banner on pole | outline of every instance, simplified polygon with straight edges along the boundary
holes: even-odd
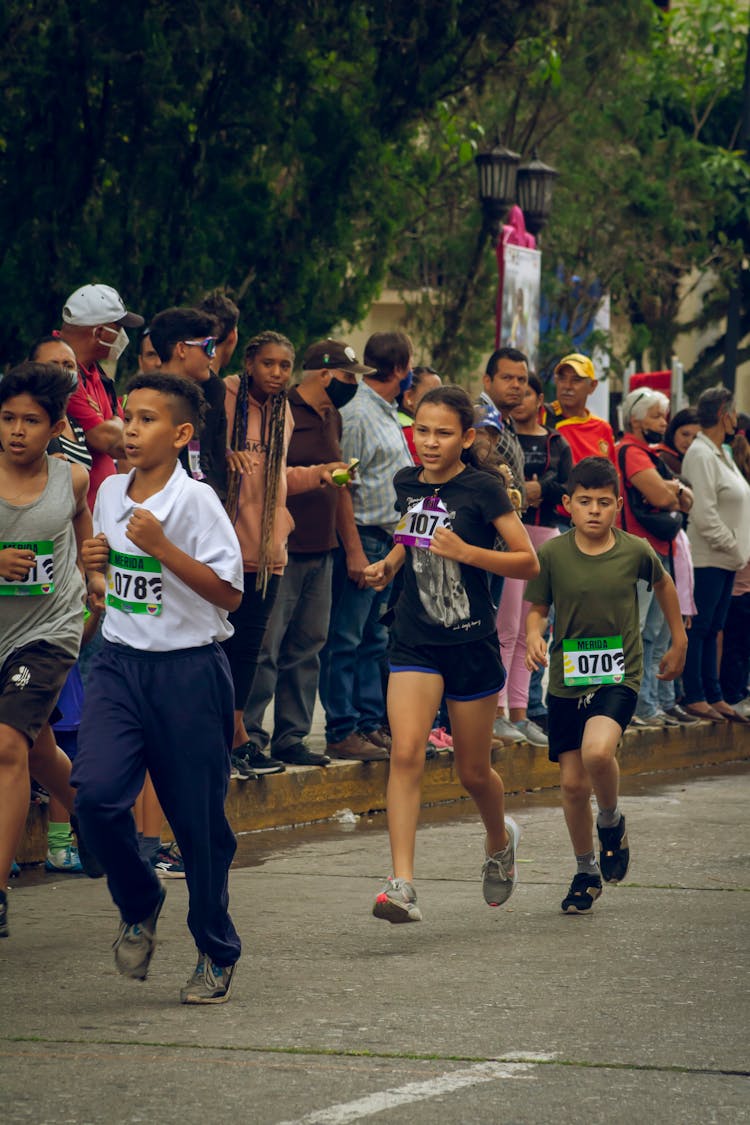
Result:
[[[500,280],[496,330],[496,346],[509,346],[518,348],[528,356],[530,370],[536,370],[539,346],[539,324],[541,269],[541,251],[506,243],[498,246],[498,264],[500,268]]]

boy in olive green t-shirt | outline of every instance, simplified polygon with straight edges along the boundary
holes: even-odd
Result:
[[[541,632],[551,604],[556,608],[551,650],[548,699],[550,760],[558,762],[564,815],[577,861],[577,872],[561,905],[564,913],[579,913],[589,910],[602,891],[602,881],[619,882],[625,877],[629,862],[629,850],[624,817],[618,808],[619,770],[615,754],[618,742],[633,715],[642,673],[642,651],[637,594],[637,582],[644,579],[653,589],[671,632],[672,643],[661,662],[658,678],[672,680],[681,673],[685,659],[687,638],[673,581],[646,540],[613,527],[622,504],[617,471],[607,458],[589,456],[573,467],[563,502],[573,525],[572,530],[539,548],[540,574],[528,583],[525,599],[533,604],[527,618],[527,665],[531,670],[547,665],[547,646]],[[598,804],[597,831],[600,843],[600,868],[595,859],[590,798],[593,790]]]

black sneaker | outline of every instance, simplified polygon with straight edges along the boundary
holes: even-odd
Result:
[[[105,871],[94,854],[87,846],[85,841],[82,836],[77,816],[71,813],[70,818],[71,828],[76,838],[76,845],[81,866],[85,874],[90,878],[94,879],[104,877]]]
[[[331,758],[326,754],[313,752],[303,743],[298,743],[281,750],[273,751],[277,756],[277,760],[287,765],[324,767],[330,764]]]
[[[246,758],[234,752],[231,755],[231,762],[230,777],[237,778],[243,780],[257,780],[257,775],[251,768]]]
[[[601,847],[599,856],[601,873],[604,880],[608,882],[620,882],[625,876],[628,870],[630,855],[624,815],[622,815],[618,825],[608,828],[603,828],[597,825],[597,832]]]
[[[234,750],[233,755],[243,759],[247,763],[247,767],[257,776],[280,773],[285,771],[285,763],[266,755],[251,743],[247,742],[244,746],[239,747]]]
[[[602,892],[602,881],[599,875],[591,875],[584,873],[577,873],[574,877],[567,894],[561,904],[562,912],[571,914],[588,912],[592,908],[593,904],[600,896]]]
[[[8,917],[7,895],[4,890],[0,890],[0,938],[6,938],[9,936]]]

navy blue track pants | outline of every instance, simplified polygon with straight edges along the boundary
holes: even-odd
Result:
[[[85,840],[106,871],[110,891],[125,923],[136,923],[147,917],[159,901],[159,881],[151,866],[140,858],[132,809],[148,770],[183,857],[189,894],[188,925],[198,949],[222,967],[238,960],[242,946],[228,912],[228,872],[237,844],[223,809],[230,773],[234,702],[231,676],[226,658],[218,644],[167,652],[144,652],[106,641],[92,663],[87,683],[77,754],[70,783],[77,789],[76,810]]]

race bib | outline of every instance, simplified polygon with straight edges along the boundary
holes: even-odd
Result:
[[[110,549],[107,576],[107,589],[105,604],[123,612],[156,616],[160,615],[162,610],[162,572],[161,563],[152,557],[140,555],[130,555]]]
[[[0,542],[0,550],[8,548],[33,551],[36,557],[34,563],[23,580],[11,580],[0,578],[0,595],[27,596],[37,596],[48,595],[54,592],[54,545],[52,541],[34,541],[32,542]]]
[[[192,439],[188,445],[188,460],[191,478],[201,481],[206,478],[201,468],[200,459],[200,442],[196,439]]]
[[[568,639],[562,641],[564,684],[571,687],[622,683],[624,677],[624,656],[622,635],[612,637]]]
[[[409,546],[426,549],[430,547],[434,534],[438,527],[452,528],[448,510],[438,496],[430,496],[410,507],[399,522],[393,535],[393,542]]]

